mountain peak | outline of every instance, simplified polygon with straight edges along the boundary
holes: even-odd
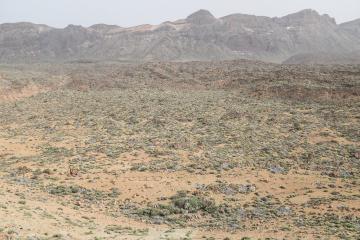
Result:
[[[187,22],[188,22],[199,25],[210,24],[216,21],[217,19],[207,10],[202,9],[194,13],[187,17]]]
[[[360,18],[358,19],[357,19],[347,22],[343,22],[345,23],[340,24],[341,27],[350,26],[360,27]]]
[[[96,24],[91,26],[87,29],[93,30],[100,33],[109,33],[111,31],[123,29],[122,27],[116,25],[100,24]]]
[[[336,23],[335,19],[326,14],[322,15],[319,14],[316,10],[310,9],[305,9],[298,12],[291,14],[288,15],[282,18],[283,19],[292,20],[290,21],[296,22],[300,24],[309,24],[319,22],[326,22],[332,24],[336,24]]]
[[[294,14],[303,15],[314,15],[318,16],[320,15],[316,10],[312,9],[304,9]]]
[[[283,18],[301,19],[310,19],[319,18],[321,17],[319,13],[315,10],[311,9],[306,9],[299,11],[288,15]]]
[[[80,29],[85,28],[83,26],[79,25],[70,24],[66,26],[65,29]]]

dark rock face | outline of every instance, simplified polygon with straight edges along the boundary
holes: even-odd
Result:
[[[114,25],[97,24],[87,28],[71,25],[63,29],[52,28],[48,26],[28,23],[0,24],[0,61],[5,62],[63,61],[82,59],[101,60],[163,61],[217,60],[240,59],[251,59],[274,62],[282,62],[294,56],[302,56],[309,53],[323,52],[337,56],[341,56],[360,51],[360,20],[338,25],[335,20],[327,15],[321,15],[313,10],[305,10],[279,18],[262,17],[242,14],[234,14],[217,19],[209,11],[201,10],[192,14],[185,19],[172,22],[166,22],[156,26],[146,25],[128,28],[124,28]]]

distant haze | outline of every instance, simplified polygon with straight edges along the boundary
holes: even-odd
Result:
[[[153,24],[158,24],[165,21],[183,18],[195,11],[199,9],[206,9],[212,12],[216,17],[220,17],[234,13],[241,13],[268,16],[272,17],[279,16],[283,16],[300,10],[309,8],[317,10],[321,14],[328,14],[336,19],[338,23],[353,20],[360,17],[360,0],[251,0],[146,0],[63,0],[59,1],[47,0],[0,0],[0,23],[11,22],[19,22],[24,21],[28,22],[41,23],[56,27],[63,27],[69,24],[88,26],[98,23],[114,24],[126,27],[138,25],[146,23]]]

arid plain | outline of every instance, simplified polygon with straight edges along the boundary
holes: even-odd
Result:
[[[0,239],[209,239],[360,239],[360,65],[284,65],[242,60],[237,61],[170,63],[160,62],[140,63],[77,61],[60,64],[2,64],[0,69]]]

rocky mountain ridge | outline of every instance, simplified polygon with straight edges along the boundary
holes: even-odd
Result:
[[[82,59],[91,60],[151,61],[175,61],[248,59],[275,62],[281,62],[298,55],[321,53],[325,52],[332,56],[345,56],[360,51],[360,19],[338,25],[335,20],[328,15],[321,15],[310,8],[299,12],[278,18],[274,18],[241,14],[234,14],[219,18],[214,17],[208,10],[200,10],[183,19],[172,22],[168,21],[158,25],[143,25],[127,28],[114,25],[98,24],[86,28],[81,26],[70,25],[62,29],[53,28],[45,25],[26,23],[10,23],[0,24],[0,62],[20,62],[69,61]]]

